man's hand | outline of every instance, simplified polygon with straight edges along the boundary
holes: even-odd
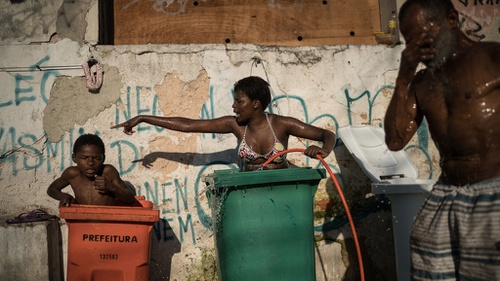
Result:
[[[401,69],[414,73],[420,62],[425,64],[431,61],[435,58],[436,50],[433,45],[435,40],[429,36],[427,32],[423,32],[419,38],[415,38],[408,41],[406,47],[402,53],[401,60]]]

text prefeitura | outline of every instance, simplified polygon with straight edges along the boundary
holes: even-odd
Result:
[[[109,235],[89,234],[83,234],[83,241],[94,242],[109,242],[130,243],[138,243],[138,240],[136,236],[120,235]]]

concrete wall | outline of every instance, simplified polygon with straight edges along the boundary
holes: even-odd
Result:
[[[206,186],[199,178],[215,170],[238,166],[235,155],[236,139],[231,135],[183,134],[141,124],[132,138],[109,127],[138,114],[209,118],[232,114],[232,84],[247,75],[258,75],[270,81],[275,100],[272,112],[292,116],[309,123],[335,131],[341,126],[365,124],[381,126],[387,104],[392,93],[403,44],[392,48],[382,45],[350,45],[307,47],[261,47],[253,45],[174,45],[97,46],[97,1],[23,0],[0,2],[0,20],[3,27],[0,31],[0,83],[2,87],[0,98],[0,216],[7,219],[39,207],[58,215],[58,203],[46,195],[47,186],[71,164],[72,143],[81,133],[99,133],[106,145],[106,162],[116,166],[124,179],[134,185],[139,194],[159,205],[162,219],[152,230],[151,280],[203,280],[213,280],[213,236],[210,226],[211,215],[204,192]],[[378,280],[395,280],[390,207],[386,199],[370,194],[370,183],[343,145],[339,144],[326,160],[337,174],[353,212],[364,253],[366,272]],[[357,273],[356,254],[352,244],[352,237],[335,190],[330,180],[323,180],[316,195],[317,272],[319,280],[354,280]],[[457,1],[457,7],[467,15],[464,26],[481,26],[481,30],[471,33],[471,37],[499,41],[499,6]],[[408,147],[407,152],[419,170],[421,178],[436,178],[439,174],[437,153],[424,126]],[[97,93],[88,90],[81,65],[95,58],[104,70],[102,87]],[[292,153],[289,157],[298,166],[321,167],[320,162]],[[289,147],[303,148],[309,144],[306,140],[293,139]]]

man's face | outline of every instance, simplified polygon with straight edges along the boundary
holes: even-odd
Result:
[[[408,45],[414,41],[422,40],[421,41],[430,39],[431,43],[426,43],[418,47],[421,48],[429,48],[434,49],[434,58],[422,61],[428,68],[436,70],[442,67],[452,55],[456,47],[456,40],[452,32],[446,24],[445,19],[436,19],[430,20],[431,17],[428,15],[427,11],[418,5],[413,5],[408,11],[407,15],[401,23],[401,33],[402,33],[407,45]]]
[[[435,70],[439,69],[447,62],[450,57],[452,57],[456,48],[457,42],[450,29],[444,27],[441,31],[440,35],[436,38],[434,47],[436,50],[435,58],[429,62],[428,67]]]

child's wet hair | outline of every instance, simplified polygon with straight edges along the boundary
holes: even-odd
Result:
[[[74,144],[73,149],[73,154],[76,154],[82,146],[87,145],[94,145],[99,148],[103,155],[105,154],[105,147],[103,142],[101,138],[98,136],[94,134],[84,134],[77,138],[77,139]]]
[[[234,93],[241,92],[246,94],[250,100],[259,100],[264,108],[267,108],[271,101],[270,86],[268,82],[261,78],[256,76],[250,76],[237,81],[234,85]]]

